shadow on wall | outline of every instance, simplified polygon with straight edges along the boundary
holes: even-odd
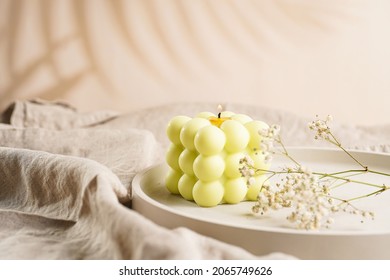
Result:
[[[270,100],[268,104],[288,108],[290,99],[296,94],[304,95],[313,92],[316,80],[322,77],[308,72],[318,59],[327,60],[321,47],[324,41],[346,22],[355,20],[356,13],[344,3],[329,5],[327,0],[319,0],[314,4],[310,1],[242,1],[238,0],[218,1],[196,1],[174,0],[165,2],[157,0],[130,1],[56,0],[0,0],[0,111],[15,100],[37,98],[68,101],[80,108],[89,110],[107,108],[122,111],[176,101],[240,102],[263,105],[264,95]],[[321,82],[334,85],[330,79]],[[280,97],[286,98],[286,102],[280,104]],[[318,97],[311,97],[314,101],[318,102]]]
[[[60,99],[75,87],[89,75],[97,76],[101,86],[109,92],[113,92],[113,86],[104,72],[99,71],[97,60],[94,56],[93,47],[88,35],[86,18],[87,8],[85,1],[71,0],[61,4],[57,1],[45,0],[38,3],[30,1],[16,0],[6,3],[8,12],[3,18],[5,22],[1,32],[0,41],[4,54],[3,67],[8,83],[1,83],[0,105],[4,106],[16,98],[22,98],[29,95],[51,100]],[[75,28],[60,38],[55,35],[56,30],[53,29],[53,21],[56,21],[59,9],[67,8],[72,20],[71,25],[77,26]],[[77,56],[81,56],[83,61],[81,69],[72,68],[68,73],[64,73],[61,63],[56,56],[60,55],[63,50],[70,47],[77,53],[65,63],[72,64],[72,60],[77,60]],[[32,82],[33,92],[25,92],[25,85]],[[116,1],[110,1],[111,5],[117,6],[121,3]],[[75,41],[78,46],[77,50],[73,49]],[[18,53],[22,49],[27,53]],[[38,84],[31,81],[37,79]],[[43,85],[38,85],[40,79]],[[67,25],[67,21],[60,23]],[[116,17],[122,17],[118,13]],[[66,5],[68,7],[57,7],[62,6]],[[21,61],[22,57],[26,61]]]

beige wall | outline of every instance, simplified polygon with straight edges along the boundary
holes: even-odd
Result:
[[[0,110],[15,99],[38,97],[51,100],[66,100],[82,110],[109,109],[125,111],[173,102],[189,101],[235,102],[261,105],[291,111],[304,116],[331,114],[339,121],[369,124],[390,122],[390,15],[390,1],[306,0],[251,0],[207,0],[131,0],[125,1],[85,0],[0,0]]]

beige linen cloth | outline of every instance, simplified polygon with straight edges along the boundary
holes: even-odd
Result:
[[[166,124],[174,115],[183,114],[193,116],[200,111],[215,111],[216,104],[174,104],[132,112],[124,115],[106,111],[82,113],[62,103],[50,103],[39,101],[16,101],[1,115],[0,134],[0,259],[249,259],[253,258],[288,259],[292,257],[277,252],[264,256],[255,256],[244,250],[198,234],[184,227],[170,230],[157,225],[131,209],[131,182],[136,173],[163,160],[168,141],[165,135]],[[281,125],[286,145],[319,145],[305,129],[307,121],[285,112],[234,104],[223,104],[227,110],[249,114],[254,118]],[[390,150],[388,145],[390,126],[366,127],[347,125],[335,125],[335,131],[348,147],[386,152]]]
[[[243,259],[260,258],[241,249],[198,234],[185,228],[170,230],[158,226],[130,208],[131,194],[131,181],[136,173],[162,159],[163,150],[150,131],[132,128],[131,116],[122,117],[110,112],[80,113],[64,104],[35,101],[31,102],[16,102],[1,115],[0,138],[0,259]],[[262,258],[290,258],[281,254],[273,254]]]

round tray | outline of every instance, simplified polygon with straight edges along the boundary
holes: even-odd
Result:
[[[390,191],[385,192],[380,195],[356,201],[355,205],[362,209],[375,212],[375,220],[364,219],[359,216],[345,213],[338,213],[331,228],[312,231],[295,229],[286,219],[288,209],[268,213],[264,215],[256,215],[250,211],[255,202],[244,202],[233,205],[220,205],[210,208],[202,208],[178,195],[173,195],[164,187],[164,179],[168,168],[164,163],[150,168],[136,175],[132,183],[133,193],[133,209],[139,212],[154,222],[168,228],[187,227],[199,233],[243,248],[259,256],[274,252],[281,252],[293,255],[302,259],[390,259],[390,195]],[[289,153],[303,165],[317,171],[324,172],[332,172],[359,167],[342,151],[330,149],[289,148]],[[390,156],[386,154],[363,152],[352,152],[359,160],[373,169],[388,173],[390,169]],[[356,196],[369,190],[365,185],[349,184],[344,186],[339,190],[338,195]],[[378,176],[370,174],[364,174],[360,179],[381,184],[390,185],[390,177]],[[272,164],[272,169],[278,169],[291,164],[283,158],[275,158]]]

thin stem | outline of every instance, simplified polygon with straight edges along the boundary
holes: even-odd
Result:
[[[329,185],[329,188],[330,186],[332,190],[333,189],[334,189],[348,183],[350,183],[346,180],[343,182],[335,186],[331,187],[332,184],[336,183],[338,180],[339,179],[335,179],[334,182]],[[355,173],[353,174],[345,175],[344,178],[350,178],[350,177],[362,175],[362,173]],[[336,173],[332,173],[333,176]],[[344,172],[342,173],[346,173],[348,172]]]
[[[361,169],[351,169],[349,170],[345,170],[332,173],[329,173],[329,175],[339,175],[347,173],[361,173],[359,174],[354,174],[350,175],[349,176],[360,175],[364,173],[369,172],[369,170]],[[345,175],[347,176],[349,175],[347,175]]]
[[[390,174],[388,173],[381,172],[368,169],[367,172],[380,175],[385,176],[390,176]]]
[[[345,181],[341,183],[332,187],[329,188],[331,189],[335,189],[349,183],[348,181]]]
[[[334,135],[333,135],[331,131],[329,129],[329,135],[331,135],[334,141],[332,141],[329,139],[327,140],[331,143],[335,145],[339,148],[341,149],[351,158],[359,165],[365,170],[368,170],[368,167],[364,165],[358,160],[348,151],[344,148]]]
[[[322,176],[323,178],[327,177],[336,179],[341,180],[343,180],[349,183],[353,183],[362,184],[369,186],[371,186],[379,188],[383,188],[383,185],[380,185],[371,183],[358,180],[353,180],[349,178],[342,177],[329,174],[317,172],[313,172],[313,174]]]
[[[332,173],[328,174],[329,173],[315,172],[311,172],[315,175],[320,176],[320,179],[327,178],[332,178],[338,180],[342,180],[348,183],[353,183],[362,184],[379,188],[383,188],[383,185],[375,184],[358,180],[353,180],[349,178],[348,177],[348,176],[343,177],[334,175]],[[272,174],[272,177],[279,174],[299,174],[303,171],[295,170],[279,171],[275,171],[263,169],[256,169],[255,172],[269,173]],[[349,171],[347,171],[342,172],[345,173]]]
[[[369,197],[375,195],[377,195],[389,189],[389,187],[383,186],[382,187],[382,188],[373,192],[363,195],[359,196],[346,200],[341,200],[345,203],[351,204],[350,203],[350,202],[356,200]]]
[[[353,169],[340,171],[332,173],[329,173],[329,175],[339,175],[347,173],[361,173],[359,174],[346,175],[347,178],[347,176],[351,176],[360,175],[366,173],[370,173],[389,177],[390,175],[389,173],[379,172],[381,171],[372,170],[368,168],[367,170],[365,169]]]
[[[264,181],[261,187],[259,192],[261,192],[263,190],[264,184],[264,183],[268,181],[268,183],[270,179],[276,175],[274,172],[273,174],[272,174],[265,180]]]

